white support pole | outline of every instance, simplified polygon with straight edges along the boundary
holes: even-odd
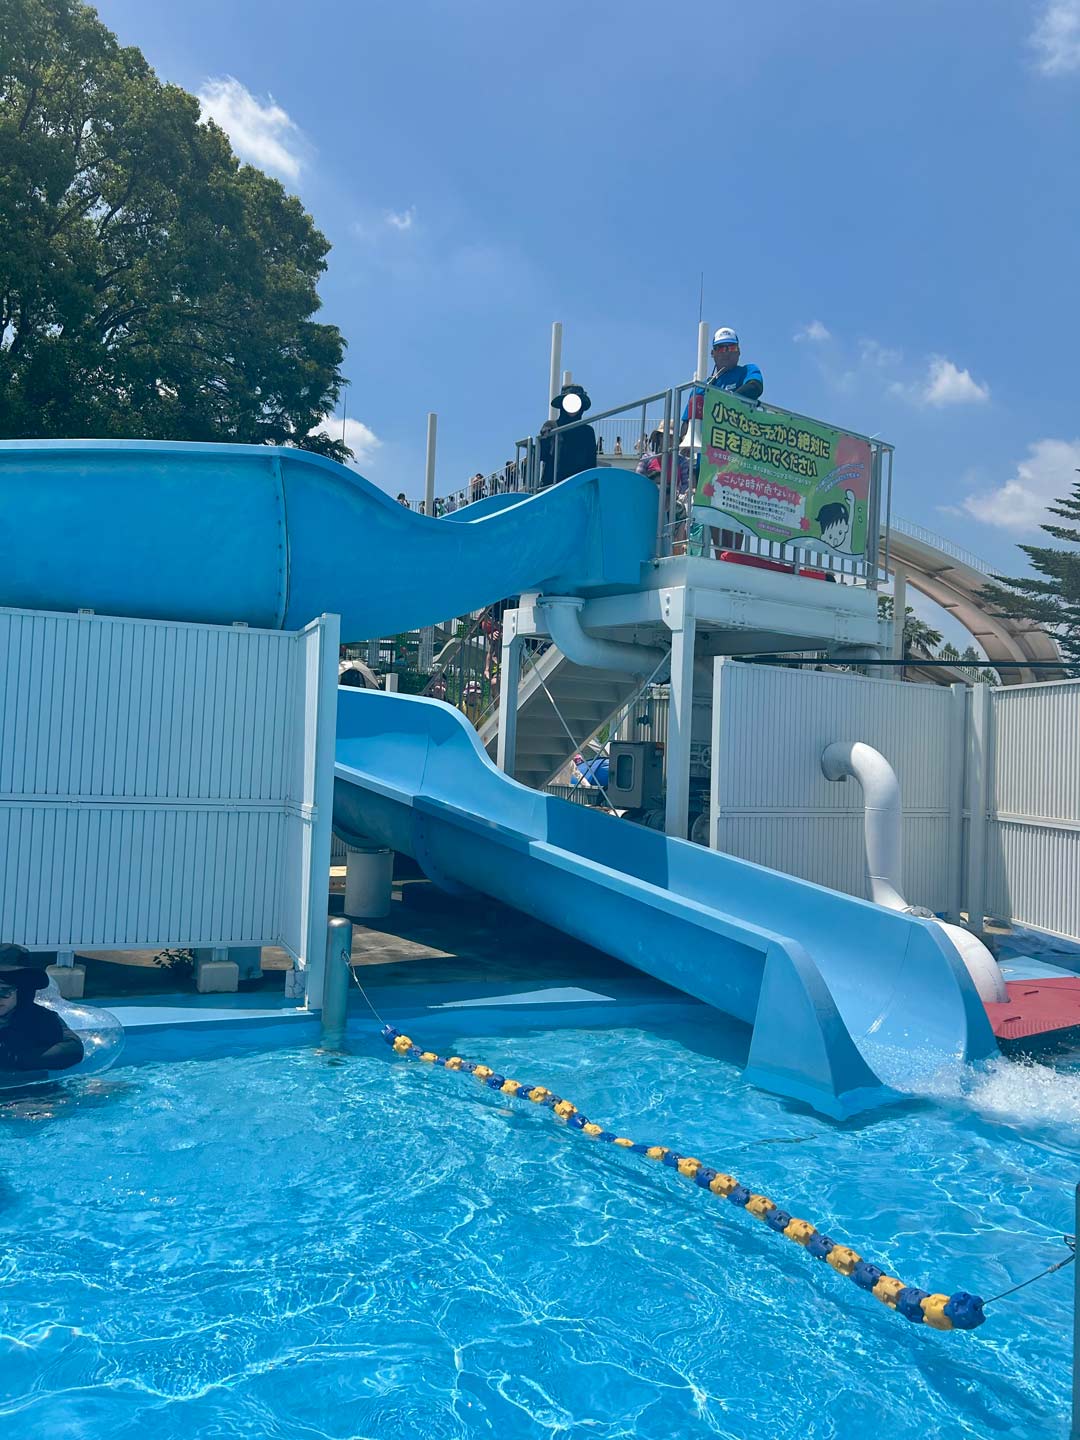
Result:
[[[709,820],[709,849],[722,850],[720,843],[720,828],[725,796],[723,782],[723,748],[726,738],[724,724],[724,679],[725,669],[730,663],[727,657],[714,657],[711,705]]]
[[[681,626],[672,629],[672,638],[666,786],[665,830],[668,835],[683,838],[687,837],[695,649],[696,621],[684,597]]]
[[[507,612],[504,621],[500,666],[500,684],[498,708],[498,730],[496,763],[499,769],[512,777],[516,766],[516,751],[521,655],[523,640],[517,633],[516,612]]]
[[[554,407],[550,406],[551,398],[558,393],[562,359],[562,343],[563,327],[561,322],[553,322],[552,329],[548,397],[549,405],[549,418],[556,419],[558,413]]]
[[[965,766],[964,761],[967,736],[967,710],[969,687],[963,683],[950,685],[951,707],[948,745],[950,777],[947,846],[948,861],[947,918],[955,924],[960,924],[964,889],[964,835],[963,831]]]
[[[698,327],[697,352],[695,378],[700,381],[704,381],[709,373],[708,367],[709,347],[709,327],[707,322],[701,320]]]
[[[966,905],[969,929],[980,938],[984,931],[986,879],[986,841],[990,748],[990,691],[984,683],[971,686],[970,715],[967,755],[967,807],[969,815],[966,872]]]
[[[894,566],[893,581],[893,632],[891,658],[895,660],[904,660],[904,633],[906,614],[907,570],[898,564]],[[900,678],[899,670],[895,678]]]
[[[427,419],[426,455],[425,476],[425,513],[430,516],[434,514],[436,452],[437,434],[437,414],[433,412],[428,412]]]
[[[572,371],[568,370],[563,370],[562,373],[561,388],[564,389],[573,383]]]

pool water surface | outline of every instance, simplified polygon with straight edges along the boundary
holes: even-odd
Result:
[[[355,1437],[766,1437],[770,1440],[1068,1436],[1072,1271],[1052,1276],[991,1308],[978,1332],[941,1334],[910,1325],[750,1217],[650,1161],[592,1142],[539,1108],[483,1090],[473,1079],[393,1057],[372,1027],[360,1026],[343,1057],[301,1049],[141,1066],[0,1104],[0,1435],[6,1440],[316,1440]],[[997,1062],[981,1075],[928,1079],[926,1098],[841,1127],[745,1085],[731,1061],[701,1045],[700,1026],[521,1030],[509,1036],[472,1032],[461,1014],[418,1040],[560,1091],[600,1123],[723,1168],[914,1286],[993,1295],[1062,1257],[1071,1222],[1080,1128],[1080,1073]]]

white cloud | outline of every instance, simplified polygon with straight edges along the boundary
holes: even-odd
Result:
[[[930,359],[926,379],[912,383],[893,381],[889,387],[890,393],[912,401],[918,405],[939,408],[960,404],[983,403],[989,399],[990,391],[988,385],[977,382],[967,369],[961,369],[946,357],[934,356]]]
[[[1042,73],[1050,76],[1080,72],[1080,0],[1047,0],[1031,35],[1030,42],[1038,57],[1037,66]]]
[[[968,495],[962,504],[966,512],[984,523],[1015,532],[1027,532],[1035,529],[1047,519],[1046,507],[1058,498],[1070,494],[1075,480],[1075,471],[1080,468],[1080,440],[1043,439],[1031,444],[1027,457],[1018,464],[1016,474],[998,489],[982,494]]]
[[[817,342],[824,342],[832,339],[831,334],[825,325],[819,320],[814,319],[793,337],[796,342],[806,341]]]
[[[862,363],[883,369],[887,369],[896,366],[902,358],[900,351],[882,344],[876,340],[863,338],[859,342],[859,352]]]
[[[415,206],[411,206],[402,212],[387,211],[385,215],[385,223],[392,228],[402,232],[412,229],[416,216]]]
[[[989,387],[974,380],[968,369],[961,369],[944,357],[936,356],[931,359],[928,378],[920,396],[922,403],[940,408],[949,405],[985,402],[989,397]]]
[[[344,439],[345,445],[354,452],[354,460],[350,463],[357,467],[368,462],[383,443],[372,429],[361,421],[349,418],[342,421],[341,417],[327,415],[311,433],[323,434],[335,440]]]
[[[301,172],[300,131],[286,111],[269,96],[262,102],[237,79],[227,76],[219,79],[207,80],[198,92],[203,120],[212,119],[225,131],[239,157],[265,170],[295,182]]]

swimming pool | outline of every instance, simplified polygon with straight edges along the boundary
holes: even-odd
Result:
[[[0,1434],[7,1440],[216,1440],[220,1437],[665,1437],[862,1437],[1066,1436],[1072,1281],[1068,1269],[1001,1303],[977,1333],[940,1335],[909,1325],[758,1223],[658,1166],[587,1140],[535,1107],[492,1094],[469,1079],[395,1058],[365,1025],[344,1057],[297,1049],[137,1067],[0,1107],[0,1205],[7,1241],[0,1264]],[[1071,1214],[1080,1126],[1080,1073],[998,1064],[968,1089],[941,1080],[937,1096],[841,1128],[747,1086],[721,1045],[704,1051],[697,1022],[597,1030],[533,1027],[494,1035],[460,1012],[416,1038],[497,1064],[506,1073],[555,1087],[596,1118],[726,1168],[917,1286],[993,1294],[1060,1257]]]

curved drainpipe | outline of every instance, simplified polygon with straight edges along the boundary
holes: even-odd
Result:
[[[938,920],[926,911],[908,905],[901,891],[902,811],[898,778],[890,763],[878,750],[861,742],[835,742],[826,747],[821,757],[822,772],[829,781],[846,781],[850,775],[862,786],[865,805],[864,830],[867,883],[872,901],[885,907],[933,919],[952,941],[984,1002],[1009,1001],[1008,992],[996,961],[983,943],[962,927]]]
[[[588,633],[581,625],[580,612],[585,602],[579,597],[543,597],[538,602],[555,645],[573,663],[584,667],[627,673],[644,677],[652,673],[669,656],[666,650],[604,639]]]

